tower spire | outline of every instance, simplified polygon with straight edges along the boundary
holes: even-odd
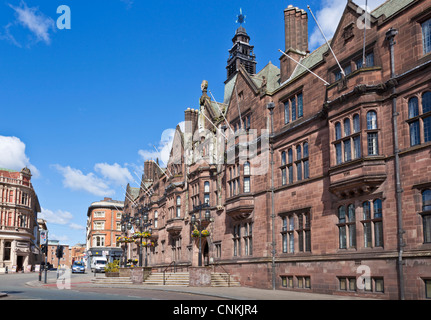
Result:
[[[246,16],[242,13],[242,9],[240,9],[240,13],[237,17],[236,23],[240,24],[239,28],[236,31],[235,35],[232,40],[233,44],[232,48],[229,51],[229,58],[227,62],[227,81],[229,81],[236,73],[239,69],[239,64],[243,65],[246,71],[250,74],[256,74],[256,65],[255,56],[253,52],[254,46],[249,44],[250,38],[242,24],[245,23]]]

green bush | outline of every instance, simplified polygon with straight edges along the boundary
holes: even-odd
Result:
[[[119,272],[119,260],[116,260],[111,263],[107,263],[105,267],[105,272]]]

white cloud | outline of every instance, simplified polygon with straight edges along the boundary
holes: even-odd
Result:
[[[149,149],[143,150],[139,150],[138,153],[143,160],[155,160],[158,158],[162,162],[165,167],[169,160],[169,156],[171,151],[174,138],[175,134],[175,129],[170,128],[163,131],[162,135],[157,147]],[[185,122],[178,123],[183,133],[184,131]]]
[[[6,33],[0,37],[4,39],[7,39],[19,47],[22,45],[15,39],[10,30],[11,26],[19,26],[23,27],[31,32],[33,36],[32,41],[37,43],[41,41],[47,44],[51,44],[51,39],[50,32],[55,30],[55,23],[53,19],[49,17],[44,14],[36,7],[28,7],[24,1],[21,1],[19,6],[15,6],[8,4],[9,7],[14,10],[16,20],[4,27]]]
[[[53,165],[63,176],[63,183],[64,187],[77,191],[82,190],[98,196],[112,196],[116,192],[110,188],[108,183],[98,177],[93,173],[85,174],[81,171],[77,169],[71,168],[70,166],[64,167],[57,165]]]
[[[48,237],[51,239],[60,241],[62,243],[69,241],[71,239],[68,236],[63,234],[62,236],[59,236],[53,233]]]
[[[25,152],[26,145],[18,138],[14,137],[0,136],[0,167],[8,169],[15,170],[19,171],[25,167],[27,167],[31,170],[33,177],[37,178],[41,175],[38,170],[35,166],[30,163],[30,161]]]
[[[104,178],[109,180],[118,185],[125,185],[133,179],[132,175],[131,174],[127,168],[124,168],[120,166],[120,165],[116,163],[112,165],[110,165],[106,163],[99,163],[95,165],[94,170],[102,175]]]
[[[73,220],[73,215],[69,212],[60,210],[54,211],[48,209],[42,208],[41,212],[38,217],[44,219],[49,223],[63,225],[65,225],[69,223],[72,218]]]
[[[347,0],[324,0],[322,3],[322,8],[316,12],[313,11],[319,24],[321,27],[326,38],[329,40],[332,38],[347,4]],[[309,18],[313,30],[310,36],[309,41],[309,46],[311,50],[313,50],[324,43],[326,43],[320,31],[310,13]],[[374,10],[378,6],[386,0],[368,0],[368,6],[370,10]],[[365,5],[365,1],[363,5],[355,1],[355,3],[362,7],[366,6]]]
[[[70,223],[69,226],[71,229],[76,230],[85,230],[86,228],[85,226],[79,225],[75,223]]]
[[[134,0],[119,0],[122,2],[126,4],[127,5],[127,9],[130,9],[132,6],[134,2]]]

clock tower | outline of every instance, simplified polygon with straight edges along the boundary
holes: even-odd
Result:
[[[236,21],[240,23],[240,27],[236,31],[235,35],[232,40],[233,44],[232,48],[229,51],[229,58],[227,62],[227,81],[229,81],[236,73],[239,69],[239,64],[243,65],[245,69],[248,73],[252,75],[256,73],[256,65],[255,56],[253,52],[254,46],[249,44],[250,38],[247,33],[245,28],[241,26],[243,22],[244,24],[245,17],[241,12]]]

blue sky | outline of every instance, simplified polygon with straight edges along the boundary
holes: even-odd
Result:
[[[123,201],[127,183],[136,188],[136,174],[141,175],[144,161],[149,158],[163,157],[155,151],[168,150],[174,127],[183,120],[185,108],[199,108],[200,86],[203,79],[208,80],[210,89],[217,101],[222,101],[228,54],[237,25],[235,21],[241,7],[246,17],[245,27],[255,48],[259,71],[270,61],[278,67],[280,54],[277,49],[284,49],[284,29],[283,10],[290,4],[306,9],[309,4],[329,38],[346,4],[346,0],[279,1],[156,1],[152,2],[135,0],[64,0],[58,1],[4,0],[0,4],[0,167],[18,170],[27,165],[33,172],[33,183],[43,210],[40,216],[48,220],[50,239],[57,239],[66,244],[85,243],[86,212],[90,204],[107,196]],[[71,30],[57,29],[57,8],[61,5],[68,5],[71,10]],[[315,48],[324,41],[309,13],[310,49]],[[370,0],[369,4],[373,8],[384,1]]]

